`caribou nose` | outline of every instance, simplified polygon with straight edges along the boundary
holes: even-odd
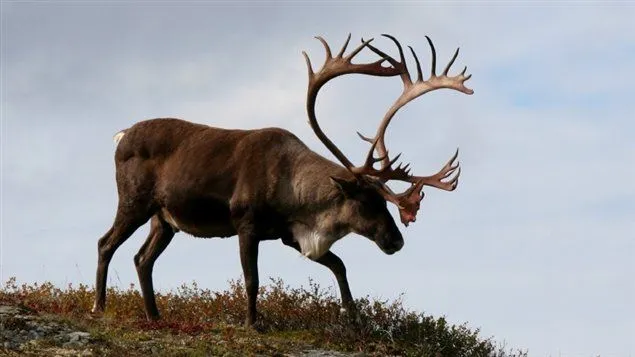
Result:
[[[393,246],[392,245],[390,252],[387,254],[391,255],[401,250],[404,245],[404,241],[403,240],[401,241],[395,242]]]
[[[386,245],[383,249],[383,250],[387,255],[391,255],[402,249],[403,245],[404,247],[404,242],[402,238],[401,240],[393,241],[389,241],[390,243]]]

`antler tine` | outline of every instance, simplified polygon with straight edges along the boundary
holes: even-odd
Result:
[[[453,64],[458,56],[460,48],[457,48],[452,58],[445,68],[442,75],[446,77],[450,68]],[[466,66],[464,70],[461,74],[463,75],[465,72],[467,68]]]
[[[349,33],[345,42],[340,51],[336,57],[341,59],[350,41],[351,37],[351,33]]]
[[[314,72],[312,66],[311,61],[309,57],[305,51],[302,51],[303,56],[304,56],[308,71],[308,75],[310,79],[311,78],[314,76]]]
[[[326,55],[326,57],[325,61],[328,62],[332,57],[332,55],[330,47],[324,38],[320,36],[315,36],[316,40],[317,39],[321,42],[325,49]]]
[[[363,135],[359,132],[357,132],[357,135],[363,140],[372,144],[374,140],[371,138],[367,137]]]
[[[432,64],[431,65],[431,77],[436,77],[436,51],[434,46],[433,43],[430,38],[427,35],[425,36],[428,42],[431,49]]]
[[[402,154],[403,153],[399,153],[399,154],[395,156],[392,160],[390,160],[388,165],[389,167],[393,165],[395,163],[396,163],[399,158]],[[401,165],[398,166],[401,167]],[[408,163],[407,165],[409,165]]]
[[[364,47],[365,47],[369,46],[370,42],[371,42],[375,39],[374,38],[364,41],[363,40],[361,45],[360,45],[347,56],[345,58],[349,63],[355,55],[356,56]],[[373,64],[377,63],[381,64],[384,60],[383,59],[375,62]],[[348,44],[348,40],[347,39],[346,45]]]
[[[414,47],[408,46],[415,60],[417,68],[418,76],[417,81],[423,81],[423,76],[420,64],[418,57],[415,52],[413,48]]]
[[[422,186],[426,185],[449,191],[456,189],[461,171],[460,164],[455,162],[458,156],[459,151],[457,147],[456,152],[444,166],[444,167],[435,174],[430,176],[412,176],[407,180],[410,182]],[[443,181],[443,180],[453,176],[449,181]]]
[[[377,141],[372,141],[371,144],[371,148],[367,154],[364,165],[361,169],[360,171],[360,168],[354,168],[357,169],[359,174],[364,174],[363,170],[364,170],[368,167],[372,168],[375,162],[377,162],[383,160],[383,158],[376,159],[373,154],[375,148],[377,144]]]

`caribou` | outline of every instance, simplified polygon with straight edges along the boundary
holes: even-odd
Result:
[[[151,321],[160,317],[155,299],[152,276],[154,263],[179,230],[203,238],[237,236],[247,298],[246,325],[251,327],[257,319],[256,301],[259,284],[257,259],[260,241],[280,239],[283,243],[332,271],[338,283],[343,308],[354,308],[344,262],[329,249],[337,241],[352,232],[372,240],[385,254],[393,254],[403,247],[404,239],[387,206],[388,201],[398,208],[401,222],[405,225],[415,221],[425,185],[452,192],[457,187],[460,170],[456,152],[439,172],[430,176],[416,176],[411,174],[409,165],[396,164],[400,156],[390,157],[385,141],[386,129],[398,110],[412,100],[430,91],[445,88],[469,94],[474,92],[463,84],[472,76],[465,74],[466,68],[457,76],[447,74],[458,55],[458,48],[441,74],[436,74],[436,52],[432,41],[426,36],[431,52],[432,61],[430,75],[425,80],[415,51],[409,47],[416,63],[417,79],[411,78],[400,42],[391,35],[382,35],[395,43],[399,56],[397,60],[371,44],[374,39],[362,40],[360,45],[345,55],[351,34],[334,57],[326,40],[316,37],[324,46],[326,58],[320,70],[314,71],[309,56],[303,51],[308,70],[306,109],[310,125],[319,139],[340,163],[338,164],[314,152],[292,133],[279,127],[248,130],[218,128],[173,118],[160,118],[141,121],[115,135],[116,148],[115,159],[118,206],[112,227],[98,240],[98,258],[93,313],[103,313],[106,303],[106,287],[108,266],[116,250],[141,226],[150,221],[149,235],[134,258],[143,298],[146,317]],[[401,78],[405,89],[385,114],[374,137],[359,136],[371,145],[364,163],[356,167],[325,134],[318,123],[315,108],[318,92],[330,80],[346,74]],[[352,63],[353,58],[366,48],[380,58],[370,63]],[[396,193],[386,184],[390,181],[399,181],[411,184],[404,192]]]

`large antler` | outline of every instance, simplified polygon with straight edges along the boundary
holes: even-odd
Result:
[[[308,55],[303,51],[307,63],[309,79],[307,95],[307,110],[310,125],[318,137],[323,143],[345,167],[359,179],[368,176],[376,178],[367,181],[376,185],[378,190],[386,200],[399,206],[402,223],[407,224],[415,221],[423,194],[421,190],[424,185],[432,186],[449,191],[456,189],[460,168],[454,162],[458,155],[458,151],[446,165],[437,174],[430,176],[411,176],[409,170],[409,165],[393,167],[401,154],[390,160],[384,139],[387,127],[397,111],[412,100],[428,92],[442,88],[449,88],[471,95],[472,91],[463,85],[472,75],[465,76],[466,67],[458,76],[448,77],[448,72],[458,55],[458,49],[441,75],[436,75],[436,51],[430,39],[426,36],[432,51],[432,67],[430,77],[424,81],[419,61],[413,49],[409,47],[416,61],[418,77],[414,83],[409,74],[401,45],[393,36],[383,34],[395,43],[399,51],[400,62],[370,44],[373,39],[364,41],[348,55],[343,56],[351,38],[350,34],[338,54],[334,58],[328,43],[321,37],[315,37],[325,46],[326,58],[322,67],[318,72],[314,72]],[[315,112],[315,104],[318,92],[328,81],[341,75],[354,73],[379,76],[400,76],[404,85],[404,91],[385,115],[374,138],[367,138],[358,133],[361,138],[371,143],[364,165],[359,167],[355,166],[324,133],[318,124]],[[362,64],[352,64],[352,60],[365,46],[383,58],[374,62]],[[412,183],[411,187],[401,194],[394,193],[385,183],[390,180],[398,180]],[[381,169],[373,167],[377,162],[381,162]],[[385,67],[381,64],[387,61],[392,67]],[[442,181],[453,175],[456,170],[456,175],[447,181]],[[373,156],[376,150],[380,157]]]
[[[369,158],[376,149],[381,159],[382,170],[389,169],[394,164],[401,154],[390,160],[384,139],[387,127],[397,111],[415,98],[434,90],[444,88],[452,89],[469,95],[473,94],[473,90],[465,87],[464,82],[470,79],[471,75],[465,75],[467,67],[459,74],[455,76],[448,76],[449,69],[457,58],[459,51],[458,47],[450,61],[446,66],[441,75],[436,75],[436,50],[428,35],[426,38],[430,46],[432,55],[432,63],[430,77],[424,81],[419,60],[413,48],[409,46],[417,67],[417,79],[413,82],[407,67],[401,44],[391,35],[383,34],[396,44],[399,52],[400,60],[398,61],[370,44],[367,47],[390,63],[392,67],[399,70],[404,87],[403,92],[386,113],[374,137],[369,138],[357,133],[362,139],[371,143]],[[396,180],[409,182],[413,185],[402,194],[394,194],[394,198],[389,200],[398,203],[403,224],[415,221],[420,202],[423,197],[421,190],[424,185],[430,186],[452,192],[457,186],[460,173],[459,163],[455,163],[459,149],[439,172],[431,176],[411,176],[407,165],[402,169],[400,164],[397,169],[401,175],[392,177],[380,177],[383,183],[389,180]]]
[[[365,41],[345,57],[344,53],[351,38],[350,34],[337,56],[333,57],[328,43],[321,37],[316,37],[324,46],[326,53],[326,58],[322,67],[318,72],[314,72],[308,55],[303,51],[307,63],[309,79],[307,98],[307,109],[310,125],[318,137],[324,144],[345,167],[356,176],[369,175],[384,179],[407,179],[408,175],[402,167],[394,170],[388,165],[378,170],[373,168],[373,164],[384,159],[372,157],[373,148],[369,153],[364,165],[359,167],[354,166],[350,161],[324,133],[317,122],[315,111],[315,104],[317,95],[322,86],[332,79],[340,75],[357,73],[375,76],[395,76],[401,74],[401,69],[394,67],[385,67],[381,64],[387,60],[384,58],[367,64],[352,64],[352,60],[363,48],[368,46],[373,39]]]

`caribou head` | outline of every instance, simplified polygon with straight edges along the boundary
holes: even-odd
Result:
[[[415,221],[424,194],[422,189],[425,185],[452,192],[457,187],[460,170],[459,164],[456,160],[458,156],[458,149],[440,171],[430,176],[415,176],[410,173],[410,164],[396,164],[401,154],[390,157],[385,141],[386,129],[398,110],[414,99],[434,90],[444,88],[452,89],[467,94],[474,94],[472,90],[463,85],[472,75],[466,75],[466,66],[459,75],[449,76],[448,73],[459,52],[458,48],[440,75],[436,74],[436,50],[430,38],[425,36],[431,49],[432,61],[429,78],[424,78],[419,60],[413,48],[409,47],[416,63],[418,77],[413,81],[408,70],[402,46],[396,38],[386,34],[382,35],[393,41],[399,51],[399,61],[370,44],[374,39],[365,40],[346,56],[345,52],[351,38],[350,34],[338,53],[334,57],[327,42],[321,37],[315,37],[324,45],[326,58],[320,70],[315,72],[308,55],[303,51],[308,69],[309,82],[307,96],[307,109],[310,125],[318,137],[329,150],[350,173],[355,181],[337,182],[339,187],[346,187],[345,192],[366,191],[363,196],[368,203],[358,199],[353,202],[361,216],[366,209],[367,216],[378,222],[372,227],[365,227],[356,232],[372,239],[388,254],[393,253],[403,245],[402,235],[394,233],[393,226],[381,219],[385,205],[381,205],[379,198],[398,206],[401,222],[406,226]],[[329,80],[342,75],[355,73],[376,76],[399,76],[403,83],[403,91],[386,113],[381,122],[374,137],[366,137],[358,132],[359,138],[371,144],[363,166],[355,166],[324,133],[318,124],[315,112],[315,105],[318,92]],[[365,48],[369,48],[381,58],[371,63],[357,64],[352,63],[353,58]],[[396,193],[386,184],[391,180],[407,182],[412,185],[402,193]],[[383,66],[387,62],[390,66]],[[374,167],[379,163],[381,167]]]

